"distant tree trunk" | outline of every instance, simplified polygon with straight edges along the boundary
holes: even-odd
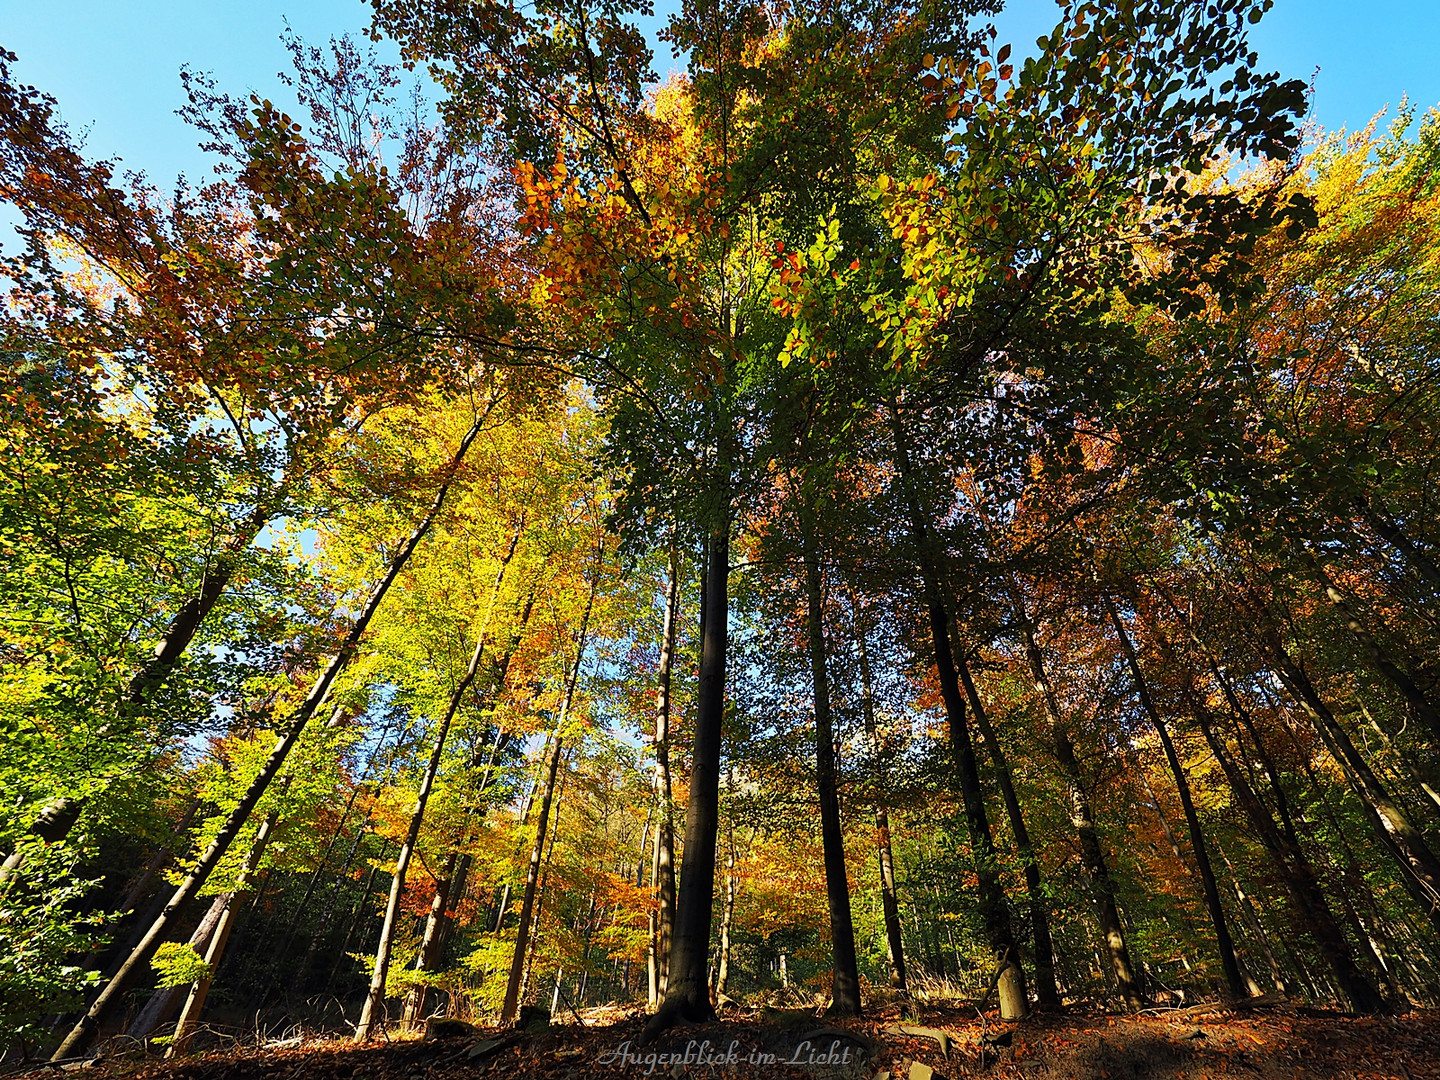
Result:
[[[527,947],[529,940],[550,809],[554,796],[562,749],[566,735],[565,729],[584,657],[588,627],[603,566],[603,548],[597,543],[596,564],[588,599],[578,632],[575,661],[569,673],[560,712],[557,718],[540,806],[536,837],[531,853],[514,948],[501,1015],[502,1022],[508,1023],[514,1020],[518,1009],[522,976],[525,972]]]
[[[462,440],[450,462],[441,485],[423,517],[394,558],[337,652],[313,686],[288,728],[283,731],[266,761],[206,851],[202,854],[155,922],[54,1052],[52,1060],[66,1059],[84,1048],[121,999],[121,995],[147,963],[169,929],[197,893],[248,820],[254,808],[280,770],[319,705],[327,696],[335,677],[353,653],[386,593],[438,516],[461,463],[482,427],[489,410],[478,418]]]
[[[813,521],[807,511],[804,525],[803,554],[807,599],[807,636],[811,667],[816,736],[816,757],[821,831],[832,944],[832,1013],[856,1017],[861,1011],[858,971],[840,812],[832,714],[830,709],[828,663],[824,633],[822,583]]]
[[[1362,496],[1356,499],[1361,515],[1374,531],[1406,556],[1408,564],[1418,576],[1435,586],[1440,588],[1440,564],[1409,535],[1407,531],[1386,514],[1376,508]]]
[[[707,964],[712,921],[718,821],[720,753],[725,691],[728,628],[729,518],[727,513],[709,536],[703,592],[703,624],[694,739],[686,820],[685,851],[677,893],[676,922],[664,999],[642,1032],[641,1041],[646,1043],[681,1019],[701,1022],[715,1018],[709,995]]]
[[[731,930],[736,894],[736,853],[732,825],[727,832],[725,890],[720,929],[719,953],[715,981],[715,1000],[717,1005],[721,996],[727,992],[731,954]]]
[[[1216,947],[1220,957],[1226,984],[1232,997],[1238,1000],[1247,996],[1205,840],[1194,804],[1189,784],[1166,723],[1153,702],[1135,650],[1119,612],[1107,596],[1105,603],[1128,666],[1143,709],[1157,732],[1180,799],[1196,864],[1201,880],[1205,904],[1215,932]]]
[[[1034,944],[1034,961],[1037,998],[1040,1004],[1058,1006],[1061,1002],[1055,974],[1054,950],[1049,921],[1048,902],[1044,893],[1040,868],[1013,782],[1011,767],[975,685],[962,650],[957,659],[957,669],[978,727],[990,753],[1013,835],[1023,861]]]
[[[979,909],[988,940],[1002,971],[998,982],[1003,1016],[1007,1019],[1022,1019],[1028,1012],[1025,976],[999,876],[998,862],[960,688],[949,635],[949,618],[940,584],[938,561],[914,480],[909,442],[896,400],[890,400],[888,410],[899,476],[908,511],[910,536],[922,581],[938,682],[947,719],[948,735],[977,872]]]
[[[650,918],[650,935],[648,952],[649,1006],[652,1012],[665,997],[676,904],[674,866],[673,797],[669,762],[671,683],[678,616],[679,554],[676,542],[672,539],[669,552],[667,592],[657,682],[654,743],[656,760],[654,782],[659,815],[654,837],[652,883],[657,893],[657,906]]]
[[[1409,672],[1402,670],[1386,652],[1378,639],[1367,628],[1344,595],[1339,590],[1318,558],[1306,550],[1304,557],[1311,571],[1330,602],[1375,669],[1401,694],[1414,710],[1416,716],[1429,730],[1433,739],[1440,743],[1440,710],[1418,686]]]
[[[361,1043],[368,1039],[379,1014],[383,1011],[393,937],[408,870],[437,774],[451,724],[462,700],[477,675],[489,632],[489,626],[506,571],[515,553],[524,525],[513,534],[508,550],[500,563],[467,669],[451,693],[445,712],[436,726],[435,743],[422,778],[405,839],[399,849],[388,902],[377,950],[370,988],[354,1034],[354,1042]]]
[[[1062,716],[1032,628],[1022,607],[1017,612],[1034,686],[1051,728],[1056,757],[1066,780],[1072,823],[1078,835],[1084,864],[1093,890],[1097,917],[1119,993],[1128,1007],[1133,1010],[1144,1007],[1144,989],[1141,974],[1132,964],[1107,862],[1093,817],[1080,766]]]
[[[876,843],[880,869],[882,907],[885,925],[891,986],[902,991],[907,989],[905,960],[896,888],[888,813],[882,796],[875,809]],[[855,610],[857,639],[862,687],[863,719],[872,754],[879,750],[874,710],[873,687],[865,630],[857,606],[852,595],[852,606]]]
[[[202,1013],[207,996],[223,955],[239,906],[236,898],[242,891],[262,858],[277,820],[277,814],[272,812],[263,821],[235,883],[235,888],[224,895],[225,905],[204,957],[207,972],[191,986],[177,1024],[173,1041],[166,1051],[166,1058],[183,1055],[187,1052]]]

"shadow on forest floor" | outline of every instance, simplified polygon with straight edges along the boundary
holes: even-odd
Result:
[[[981,1024],[973,1011],[932,1006],[907,1019],[895,1005],[877,1007],[862,1020],[830,1020],[802,1011],[726,1009],[718,1024],[674,1029],[649,1046],[638,1046],[644,1013],[611,1007],[583,1011],[584,1026],[574,1021],[522,1032],[454,1025],[449,1038],[401,1039],[359,1047],[335,1038],[217,1049],[170,1063],[136,1050],[65,1067],[98,1080],[126,1077],[135,1080],[463,1080],[519,1076],[574,1080],[628,1077],[762,1077],[777,1080],[911,1080],[978,1075],[1036,1080],[1192,1080],[1229,1075],[1265,1080],[1341,1077],[1440,1078],[1440,1012],[1379,1019],[1281,1007],[1240,1012],[1210,1006],[1122,1017],[1095,1013],[1040,1014],[1018,1025]]]

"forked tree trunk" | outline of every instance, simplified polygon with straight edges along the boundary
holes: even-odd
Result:
[[[122,995],[149,960],[169,929],[201,888],[249,818],[330,689],[334,679],[354,651],[385,595],[437,518],[463,459],[481,430],[488,411],[476,419],[452,457],[442,483],[425,514],[392,561],[338,650],[302,703],[289,727],[283,731],[266,761],[214,839],[175,892],[164,910],[52,1055],[52,1061],[68,1058],[86,1047],[98,1029],[122,999]]]
[[[677,893],[675,932],[671,947],[668,980],[663,1001],[642,1032],[641,1041],[646,1043],[681,1019],[699,1022],[715,1019],[709,995],[707,964],[712,923],[718,822],[720,754],[724,704],[728,626],[729,516],[708,537],[703,594],[703,623],[695,729],[686,820],[685,853]]]
[[[1200,877],[1205,905],[1211,921],[1227,987],[1232,998],[1240,1000],[1248,995],[1235,953],[1233,941],[1224,912],[1215,875],[1188,781],[1166,723],[1154,703],[1127,630],[1113,602],[1107,596],[1105,603],[1133,680],[1142,707],[1158,734],[1181,804],[1197,869]]]
[[[856,1017],[861,1011],[858,969],[840,813],[837,769],[835,760],[833,718],[830,709],[828,663],[824,633],[822,585],[813,519],[802,522],[804,550],[803,554],[807,600],[807,636],[811,667],[816,736],[816,759],[821,831],[832,946],[832,1013]]]
[[[1083,860],[1094,896],[1096,913],[1105,947],[1119,992],[1127,1007],[1133,1010],[1144,1006],[1144,989],[1141,974],[1132,963],[1108,865],[1094,819],[1079,762],[1065,724],[1028,617],[1022,608],[1017,611],[1034,686],[1051,729],[1056,757],[1066,781],[1072,824],[1078,836]]]

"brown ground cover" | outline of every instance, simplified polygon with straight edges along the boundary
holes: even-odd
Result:
[[[1240,1012],[1205,1006],[1130,1016],[1041,1014],[1016,1026],[981,1021],[973,1011],[933,1007],[907,1018],[891,1005],[860,1020],[829,1021],[804,1012],[728,1010],[719,1024],[676,1029],[649,1047],[636,1045],[645,1019],[638,1010],[594,1009],[539,1030],[460,1029],[444,1037],[398,1040],[357,1047],[344,1040],[322,1039],[258,1046],[231,1045],[171,1063],[133,1051],[66,1068],[100,1080],[457,1080],[521,1077],[585,1080],[626,1077],[761,1077],[776,1080],[917,1080],[978,1075],[1033,1080],[1193,1080],[1231,1076],[1267,1080],[1314,1078],[1440,1080],[1440,1013],[1372,1018],[1281,1006]]]

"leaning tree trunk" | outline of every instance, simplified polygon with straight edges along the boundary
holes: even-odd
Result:
[[[732,939],[731,931],[736,895],[736,852],[732,825],[727,832],[725,891],[719,935],[719,947],[714,996],[716,1003],[727,991],[730,967]]]
[[[1407,886],[1435,925],[1440,929],[1440,861],[1400,806],[1393,800],[1357,749],[1348,734],[1333,715],[1304,671],[1288,654],[1273,628],[1265,634],[1265,641],[1276,667],[1276,673],[1307,714],[1332,756],[1340,764],[1362,805],[1377,837],[1396,860],[1407,880]]]
[[[1004,1019],[1021,1019],[1028,1013],[1026,979],[999,876],[998,862],[960,688],[949,635],[949,618],[940,585],[938,561],[914,481],[909,443],[895,399],[889,402],[889,415],[899,477],[908,509],[910,534],[923,586],[938,681],[947,721],[948,735],[977,872],[980,916],[1000,971],[997,985]]]
[[[442,483],[424,516],[391,562],[339,649],[303,701],[289,727],[283,731],[267,759],[215,838],[190,871],[155,922],[52,1055],[52,1060],[62,1060],[86,1047],[103,1021],[109,1016],[134,978],[141,972],[170,928],[201,888],[249,818],[330,689],[337,674],[350,658],[387,592],[437,518],[465,456],[481,430],[489,411],[477,418],[452,457]]]
[[[536,898],[550,810],[554,795],[561,754],[566,735],[565,728],[580,673],[585,650],[589,623],[602,570],[603,548],[597,544],[596,565],[587,602],[578,633],[576,657],[568,678],[559,715],[557,719],[540,807],[535,841],[531,853],[517,930],[517,934],[501,1013],[502,1021],[507,1023],[514,1020],[518,1009],[522,977],[525,973],[527,950],[536,904]]]
[[[1182,686],[1182,693],[1236,799],[1271,858],[1290,894],[1302,926],[1312,939],[1333,974],[1340,994],[1356,1011],[1372,1013],[1383,1009],[1383,1002],[1376,988],[1359,969],[1311,866],[1293,836],[1279,828],[1216,733],[1213,718],[1187,677]]]
[[[1034,963],[1037,999],[1041,1004],[1058,1006],[1061,1002],[1055,974],[1054,946],[1050,930],[1048,904],[1043,888],[1040,867],[1013,783],[1012,770],[975,685],[965,658],[962,654],[957,659],[957,669],[972,711],[994,764],[997,779],[1017,847],[1023,860],[1034,946]]]
[[[833,955],[831,1011],[838,1015],[855,1016],[861,1013],[859,980],[840,812],[832,714],[830,709],[828,663],[824,633],[822,584],[813,519],[801,523],[805,534],[803,555],[807,597],[807,637],[811,666],[816,736],[816,759],[821,831]]]
[[[1121,996],[1131,1010],[1144,1006],[1144,990],[1140,971],[1132,964],[1115,897],[1113,883],[1093,815],[1074,746],[1068,734],[1039,648],[1025,612],[1017,610],[1029,666],[1036,691],[1051,728],[1056,757],[1065,776],[1072,821],[1080,842],[1083,861],[1093,889],[1100,929]]]
[[[667,590],[657,682],[654,746],[656,759],[654,781],[659,817],[654,836],[652,884],[657,894],[657,907],[651,914],[648,953],[648,1004],[652,1012],[665,997],[676,904],[674,867],[673,796],[669,759],[671,686],[678,616],[679,554],[677,544],[672,540],[669,553]]]
[[[677,893],[676,916],[665,997],[643,1031],[640,1041],[647,1042],[682,1019],[701,1023],[715,1017],[709,994],[707,965],[712,922],[718,823],[721,734],[724,708],[728,627],[729,525],[728,514],[708,538],[703,595],[703,621],[694,740],[686,819],[685,852]]]
[[[377,952],[369,991],[354,1034],[354,1042],[359,1043],[366,1041],[379,1013],[383,1010],[394,933],[410,861],[413,855],[452,721],[464,696],[476,677],[483,654],[495,605],[507,569],[515,553],[524,525],[513,536],[507,552],[501,561],[467,669],[453,690],[437,729],[434,746],[421,782],[405,839],[399,850]]]
[[[187,1053],[237,915],[238,904],[237,898],[258,866],[271,837],[278,815],[272,811],[263,821],[235,883],[235,888],[225,895],[225,905],[204,957],[206,971],[191,987],[176,1027],[173,1041],[164,1056],[170,1058]]]
[[[890,986],[904,992],[907,988],[905,959],[895,879],[889,820],[883,792],[885,778],[882,773],[882,799],[875,807],[876,843],[880,870],[882,907],[886,932],[887,954],[890,970]],[[872,754],[878,750],[873,697],[873,687],[865,628],[860,623],[858,607],[852,594],[852,606],[855,610],[857,639],[862,688],[862,704],[865,729]]]
[[[1226,983],[1232,998],[1238,1000],[1249,996],[1235,954],[1233,941],[1224,912],[1216,879],[1187,778],[1166,724],[1150,695],[1135,649],[1118,611],[1107,596],[1105,604],[1115,629],[1143,709],[1156,730],[1179,796],[1202,886],[1204,901],[1215,932],[1216,945]]]

